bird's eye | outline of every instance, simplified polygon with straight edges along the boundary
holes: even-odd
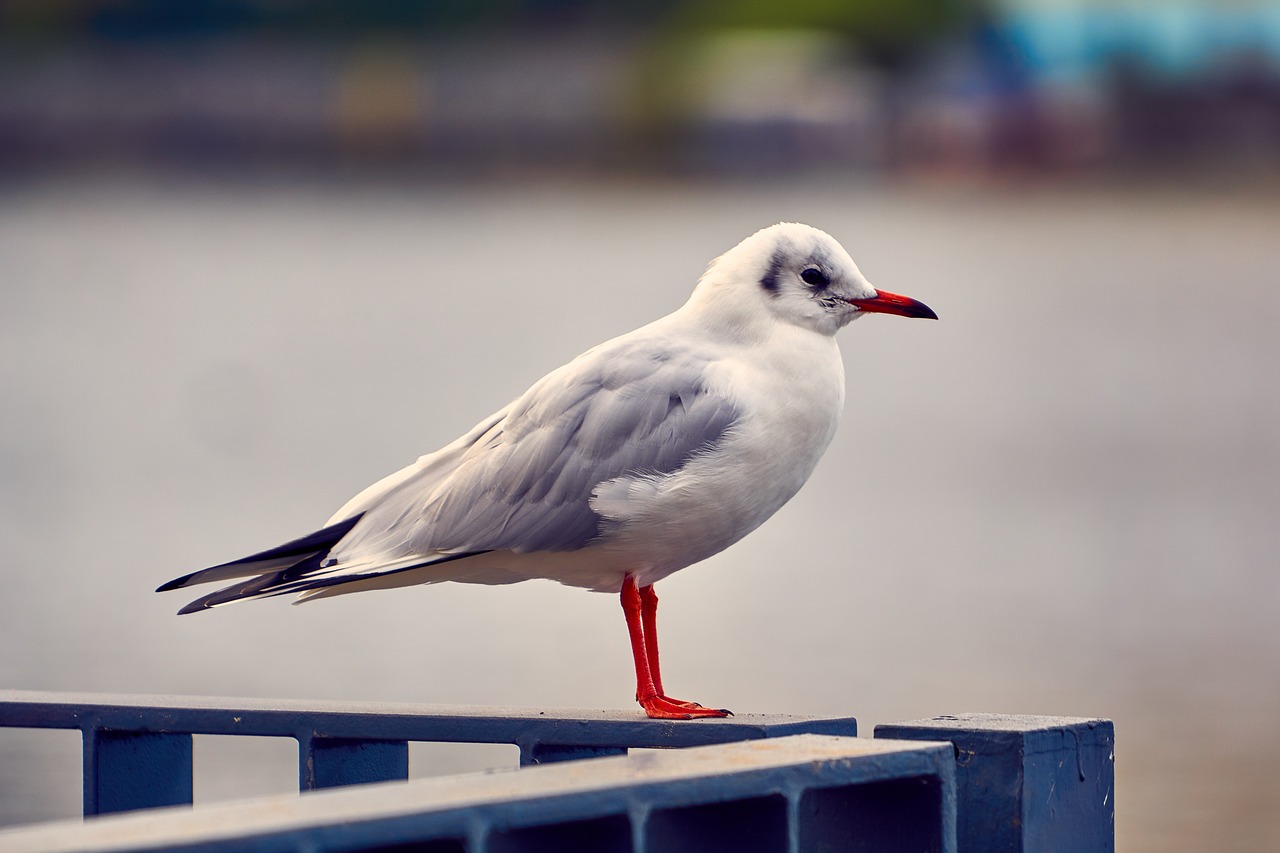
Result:
[[[811,267],[802,271],[801,278],[806,284],[817,287],[826,287],[830,282],[828,276],[821,270],[817,268]]]

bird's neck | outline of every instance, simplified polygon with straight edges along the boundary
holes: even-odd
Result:
[[[769,338],[777,323],[773,318],[761,312],[759,306],[733,298],[731,294],[715,288],[698,287],[687,302],[669,317],[672,321],[687,326],[701,335],[724,343],[752,346],[761,344]]]

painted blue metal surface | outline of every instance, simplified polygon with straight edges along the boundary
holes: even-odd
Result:
[[[193,790],[193,761],[191,734],[168,734],[91,729],[86,731],[83,739],[84,765],[83,809],[85,814],[102,814],[144,808],[191,803]]]
[[[526,743],[521,745],[520,765],[524,766],[536,764],[546,764],[561,761],[622,755],[627,754],[627,749],[622,747],[563,745],[540,743]]]
[[[954,744],[957,767],[958,807],[958,849],[963,853],[1027,853],[1050,850],[1066,853],[1112,853],[1114,849],[1114,727],[1110,720],[1076,718],[967,714],[876,726],[875,737],[933,741],[948,740]]]
[[[153,696],[121,696],[0,691],[0,726],[80,729],[85,741],[85,814],[191,802],[191,734],[292,737],[299,743],[299,782],[301,791],[364,782],[402,780],[408,777],[408,741],[516,744],[524,765],[626,753],[626,749],[686,747],[807,733],[856,736],[854,718],[815,718],[762,715],[680,722],[649,720],[639,711],[552,710],[544,711],[392,704]]]
[[[716,851],[751,853],[823,853],[827,851],[875,851],[879,853],[952,853],[955,849],[955,764],[950,744],[800,735],[790,737],[529,767],[519,770],[358,787],[188,809],[173,809],[64,822],[0,833],[0,847],[9,853],[106,850],[247,851],[450,851],[454,853],[559,853],[582,850],[624,853],[674,853]]]
[[[407,779],[409,764],[408,743],[404,741],[384,740],[362,740],[347,738],[312,737],[299,739],[300,757],[299,790],[308,790]]]

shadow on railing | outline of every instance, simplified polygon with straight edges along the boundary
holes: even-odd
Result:
[[[597,850],[643,852],[717,849],[793,853],[812,850],[949,851],[1011,850],[1114,851],[1113,730],[1109,720],[987,715],[952,716],[877,727],[875,740],[857,738],[855,719],[753,716],[683,722],[651,721],[634,712],[540,711],[379,704],[0,692],[0,727],[80,729],[84,737],[84,812],[90,815],[191,803],[193,734],[290,737],[298,740],[300,790],[407,779],[410,741],[516,744],[523,769],[242,802],[34,826],[0,833],[0,850],[212,849],[528,851]],[[629,748],[703,748],[625,756]],[[615,757],[539,768],[529,766],[603,755]]]

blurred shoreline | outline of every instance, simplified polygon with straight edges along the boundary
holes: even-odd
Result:
[[[276,28],[253,18],[219,27],[176,17],[161,26],[107,29],[91,15],[36,34],[0,25],[0,175],[37,174],[71,169],[230,172],[356,171],[448,180],[531,174],[699,177],[757,180],[809,174],[947,176],[954,179],[1167,177],[1191,173],[1280,175],[1280,4],[1248,3],[1227,9],[1186,1],[1151,11],[1080,3],[1053,10],[1007,1],[982,12],[952,13],[947,30],[906,35],[887,58],[871,36],[838,17],[750,26],[729,15],[694,27],[672,19],[537,26],[517,21],[489,29],[430,26],[312,32],[300,22]]]

